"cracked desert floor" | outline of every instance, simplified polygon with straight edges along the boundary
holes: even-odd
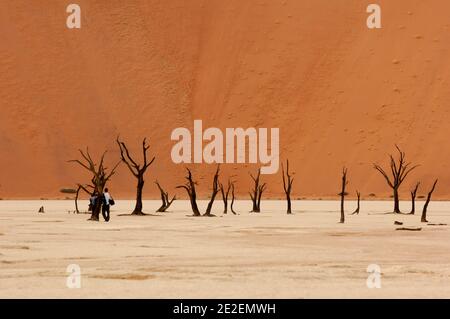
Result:
[[[68,213],[73,207],[73,201],[0,201],[0,298],[28,297],[97,298],[129,297],[146,298],[224,298],[228,297],[283,298],[341,297],[396,298],[405,297],[450,298],[450,226],[433,226],[420,223],[420,216],[383,214],[392,207],[390,201],[362,202],[362,213],[357,216],[346,216],[346,224],[339,224],[339,203],[334,201],[294,201],[294,214],[289,216],[284,213],[285,203],[281,201],[264,201],[261,214],[248,214],[249,201],[238,201],[235,207],[241,215],[222,215],[220,201],[215,204],[216,217],[189,217],[188,201],[176,201],[171,211],[157,216],[132,217],[120,215],[132,208],[133,202],[119,201],[114,207],[110,223],[85,221],[89,215]],[[428,215],[430,224],[450,224],[450,202],[432,202]],[[381,289],[368,289],[366,282],[368,277],[367,266],[374,263],[381,267]],[[78,264],[81,269],[81,289],[69,289],[66,285],[69,264]],[[405,226],[422,227],[421,231],[397,231],[393,221],[401,221]],[[159,205],[159,201],[146,201],[144,205],[147,212],[154,211]],[[346,206],[349,213],[354,209],[355,202],[349,201]],[[402,202],[402,208],[408,212],[410,203]],[[47,211],[38,215],[37,209],[43,205]],[[200,206],[203,210],[207,203],[201,200]],[[418,202],[419,210],[423,203]]]

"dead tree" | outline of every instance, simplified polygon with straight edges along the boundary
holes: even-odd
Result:
[[[75,203],[75,211],[78,215],[80,212],[78,206],[78,202],[79,194],[81,189],[81,185],[78,185],[77,192],[76,190]]]
[[[142,196],[144,184],[144,176],[148,168],[154,161],[155,157],[152,158],[152,160],[148,161],[147,156],[147,152],[149,147],[146,143],[146,139],[144,138],[142,143],[143,161],[142,165],[137,163],[131,156],[127,147],[125,143],[120,141],[118,136],[116,140],[120,150],[121,156],[121,160],[125,163],[130,171],[137,180],[137,185],[136,204],[134,209],[131,215],[144,215],[143,210]]]
[[[289,174],[289,162],[290,161],[286,160],[286,172],[282,163],[282,175],[283,185],[284,191],[286,195],[287,205],[287,214],[292,214],[291,203],[291,194],[292,186],[294,178]]]
[[[226,191],[222,183],[220,183],[220,189],[224,205],[224,209],[223,214],[227,214],[228,210],[228,202],[229,194],[231,189],[231,185],[232,185],[230,178],[228,181],[227,187]]]
[[[384,177],[388,185],[393,189],[394,205],[394,209],[393,213],[401,213],[399,205],[399,188],[405,179],[411,171],[415,169],[419,165],[411,166],[411,163],[406,163],[405,158],[405,154],[396,144],[396,147],[399,153],[399,159],[397,160],[390,154],[390,167],[392,178],[389,175],[383,168],[376,164],[374,164],[374,168]]]
[[[256,177],[254,177],[251,173],[250,175],[254,182],[254,186],[253,191],[249,193],[253,204],[252,212],[260,213],[260,206],[262,195],[266,188],[266,182],[261,185],[260,184],[260,170],[259,168]]]
[[[357,206],[356,210],[352,213],[352,215],[359,214],[360,210],[360,195],[361,195],[359,191],[357,189],[356,193],[357,195]]]
[[[220,190],[219,183],[219,177],[220,165],[218,165],[216,171],[214,175],[212,188],[213,186],[211,197],[209,202],[207,206],[206,212],[205,212],[204,216],[213,216],[211,213],[213,205],[215,198]]]
[[[195,217],[201,216],[196,200],[197,197],[195,188],[196,182],[194,182],[191,171],[187,168],[186,167],[187,172],[187,176],[184,178],[188,181],[183,185],[177,186],[177,188],[182,188],[186,190],[190,199],[191,207],[193,212],[193,216],[197,216]]]
[[[428,222],[426,218],[427,218],[427,210],[429,203],[431,199],[432,193],[434,192],[436,185],[438,181],[437,179],[436,179],[429,193],[428,193],[426,201],[424,205],[421,218],[421,222]]]
[[[231,181],[231,192],[232,198],[230,206],[231,211],[235,216],[237,213],[235,211],[233,206],[235,201],[235,188],[234,181]]]
[[[346,194],[345,190],[348,183],[347,178],[347,168],[344,167],[342,173],[342,186],[340,195],[341,197],[341,212],[340,223],[344,223],[345,221],[344,202]]]
[[[87,170],[93,175],[92,180],[92,184],[93,188],[92,195],[98,197],[92,210],[91,218],[88,220],[98,221],[102,205],[102,201],[100,199],[103,193],[103,191],[107,183],[114,174],[117,168],[120,163],[120,161],[114,166],[112,170],[108,171],[107,167],[105,167],[104,163],[106,152],[106,150],[102,155],[98,165],[95,163],[90,154],[89,149],[86,149],[86,151],[79,150],[81,155],[82,159],[78,160],[71,160],[68,162],[73,162],[78,164]]]
[[[417,193],[420,183],[419,181],[415,186],[413,190],[411,190],[411,196],[412,208],[410,214],[415,214],[415,201]]]
[[[95,194],[93,194],[94,187],[91,185],[84,185],[78,184],[78,185],[75,198],[75,211],[77,214],[81,214],[80,213],[78,206],[78,200],[80,195],[81,189],[91,197]],[[91,190],[90,192],[88,189],[89,187]]]
[[[160,191],[162,203],[161,207],[155,212],[165,212],[170,207],[174,200],[176,200],[176,196],[174,195],[170,201],[168,192],[165,192],[163,188],[161,186],[158,181],[155,181],[155,183]]]

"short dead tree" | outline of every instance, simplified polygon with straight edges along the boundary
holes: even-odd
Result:
[[[157,186],[160,192],[161,196],[162,204],[160,207],[156,212],[166,212],[169,207],[170,207],[174,200],[176,200],[176,196],[174,195],[170,201],[168,192],[164,191],[164,190],[157,180],[155,183]]]
[[[291,201],[291,196],[292,186],[294,178],[290,175],[289,170],[289,162],[290,161],[286,160],[286,172],[282,163],[282,174],[283,186],[286,197],[287,203],[287,214],[292,214]]]
[[[235,215],[237,214],[235,211],[233,205],[234,207],[235,197],[235,186],[234,181],[231,181],[231,194],[232,198],[231,202],[230,207],[231,212]]]
[[[136,203],[132,215],[144,215],[143,210],[142,195],[145,182],[144,180],[144,176],[149,166],[155,161],[155,156],[149,161],[147,157],[147,152],[149,147],[146,143],[146,139],[144,138],[142,143],[143,163],[142,165],[137,163],[131,156],[129,151],[125,143],[120,141],[118,136],[116,141],[120,149],[120,153],[122,162],[125,163],[129,170],[132,174],[137,180],[137,184]]]
[[[101,211],[102,203],[100,199],[103,193],[103,191],[107,183],[115,173],[120,161],[108,172],[108,168],[104,164],[105,159],[106,151],[102,154],[100,161],[97,165],[90,155],[89,149],[86,149],[86,151],[79,150],[82,159],[71,160],[68,162],[73,162],[78,164],[87,170],[93,175],[92,180],[92,184],[93,188],[92,195],[97,197],[95,204],[92,209],[91,217],[89,220],[95,221],[99,221],[99,216]]]
[[[433,191],[434,192],[436,185],[438,181],[437,179],[436,179],[432,187],[427,196],[427,198],[423,208],[421,219],[421,222],[428,222],[427,217],[427,212],[428,206],[430,202]]]
[[[251,174],[250,175],[254,182],[254,186],[253,191],[249,193],[253,204],[252,210],[251,212],[259,213],[261,211],[260,207],[262,195],[266,188],[266,183],[264,183],[260,185],[260,175],[261,171],[259,168],[256,177]]]
[[[340,223],[344,223],[345,221],[344,201],[345,200],[346,192],[346,187],[348,183],[347,178],[347,168],[344,167],[342,173],[342,184],[341,191],[339,195],[341,196],[341,208]]]
[[[198,206],[196,201],[197,197],[195,186],[196,184],[193,179],[192,174],[189,168],[186,168],[187,172],[187,176],[184,178],[188,181],[183,185],[177,186],[177,188],[181,188],[185,189],[188,195],[190,200],[191,206],[193,212],[193,216],[197,217],[201,216]]]
[[[391,178],[389,175],[382,167],[377,164],[374,164],[374,168],[384,177],[388,185],[392,188],[393,192],[394,202],[394,208],[393,213],[401,213],[399,205],[399,188],[409,173],[419,166],[411,166],[411,163],[407,163],[405,160],[405,154],[396,144],[396,147],[399,153],[399,157],[397,161],[391,154],[390,157],[390,170]]]
[[[351,214],[353,215],[357,214],[358,215],[360,211],[360,197],[361,195],[359,191],[358,190],[356,191],[357,197],[357,206],[356,210]]]
[[[415,214],[415,201],[418,189],[420,185],[420,182],[417,182],[413,190],[411,190],[411,198],[412,208],[410,213],[408,214]]]
[[[228,210],[228,202],[229,194],[231,190],[231,181],[229,178],[227,185],[227,186],[226,190],[224,186],[221,182],[220,185],[220,189],[224,206],[223,214],[227,214]]]
[[[220,190],[219,183],[219,179],[220,165],[218,165],[215,173],[213,178],[212,191],[211,197],[206,210],[204,216],[215,216],[211,213],[213,205],[213,204],[217,195]]]
[[[94,196],[94,186],[90,185],[86,185],[78,184],[77,187],[75,199],[74,198],[75,204],[75,212],[76,214],[80,214],[79,206],[78,205],[78,201],[80,196],[80,192],[83,190],[86,194],[88,194],[90,198],[93,196]],[[88,210],[91,211],[92,211],[91,202]]]

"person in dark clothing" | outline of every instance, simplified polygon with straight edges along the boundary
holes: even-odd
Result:
[[[93,211],[97,201],[98,197],[98,196],[94,194],[90,197],[88,211],[92,212]]]

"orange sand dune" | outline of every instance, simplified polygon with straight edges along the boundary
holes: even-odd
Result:
[[[77,148],[89,146],[97,156],[105,148],[109,149],[108,159],[111,164],[119,157],[114,140],[119,133],[138,152],[143,136],[148,137],[157,160],[150,170],[145,194],[147,198],[159,195],[152,182],[156,178],[170,190],[183,181],[183,166],[172,164],[170,132],[177,127],[192,127],[193,119],[202,119],[205,125],[217,127],[280,127],[281,159],[289,158],[296,174],[295,197],[325,197],[334,195],[339,191],[340,173],[343,164],[349,168],[350,190],[360,189],[365,196],[372,193],[381,198],[390,194],[383,180],[372,168],[373,161],[385,163],[396,142],[407,152],[408,157],[421,165],[403,186],[402,195],[407,198],[409,187],[419,179],[427,189],[436,176],[441,180],[435,195],[450,198],[450,150],[447,139],[450,126],[450,59],[450,2],[446,0],[417,0],[377,1],[382,7],[382,30],[370,30],[365,26],[367,1],[289,0],[272,1],[264,0],[207,0],[76,1],[82,8],[82,29],[69,31],[65,26],[67,1],[35,1],[15,0],[0,3],[0,198],[62,197],[58,190],[87,180],[89,175],[66,161],[77,156]],[[116,196],[130,197],[134,195],[135,182],[123,165],[110,185]],[[250,180],[248,174],[256,165],[223,165],[224,175],[239,174],[237,187],[240,194],[246,194]],[[213,166],[193,166],[202,197],[207,195]],[[263,176],[269,183],[267,195],[276,198],[282,196],[281,175]]]

